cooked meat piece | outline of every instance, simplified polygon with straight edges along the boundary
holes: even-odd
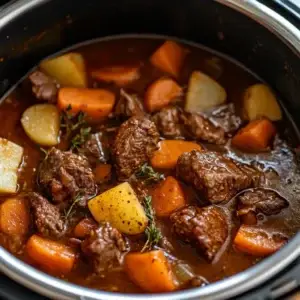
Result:
[[[233,103],[231,103],[222,106],[212,111],[210,118],[211,121],[216,125],[220,127],[224,130],[226,134],[230,136],[230,135],[238,130],[242,123],[242,122],[241,118],[237,115],[236,116],[235,107]]]
[[[91,134],[90,136],[83,146],[79,149],[79,153],[85,155],[87,158],[91,166],[95,166],[98,163],[106,163],[109,159],[109,147],[110,147],[108,139],[106,138],[102,132],[97,132],[99,133]]]
[[[92,231],[90,235],[82,242],[81,248],[83,253],[87,256],[91,258],[94,269],[96,273],[100,273],[106,271],[119,267],[122,263],[123,257],[125,252],[129,250],[127,242],[118,230],[114,228],[108,223],[102,223],[98,229]]]
[[[116,115],[119,115],[125,117],[139,116],[144,115],[144,110],[142,101],[140,100],[138,96],[134,94],[130,94],[126,93],[122,88],[120,91],[120,98],[116,106],[115,111]]]
[[[229,230],[225,213],[219,208],[215,206],[210,206],[201,208],[194,206],[187,206],[173,213],[170,218],[173,225],[173,231],[184,241],[192,244],[210,261],[212,261],[227,239]]]
[[[37,99],[49,102],[50,103],[56,103],[57,99],[57,95],[59,86],[54,79],[53,79],[42,72],[40,71],[34,71],[33,73],[29,75],[29,80],[31,81],[32,85],[32,91]]]
[[[206,199],[212,203],[218,203],[229,200],[243,189],[257,186],[259,182],[261,173],[247,165],[240,164],[231,159],[226,157],[219,153],[213,152],[192,150],[194,151],[182,154],[179,158],[177,164],[177,175],[186,182],[192,184]]]
[[[247,214],[250,212],[260,212],[266,215],[271,215],[278,214],[282,209],[287,208],[289,204],[287,200],[282,197],[276,192],[272,190],[263,188],[258,188],[252,189],[246,191],[238,197],[239,202],[238,205],[238,214],[239,216]]]
[[[152,119],[155,123],[157,127],[157,128],[162,135],[167,138],[178,138],[183,136],[184,134],[183,133],[182,126],[180,123],[180,114],[181,114],[180,110],[176,107],[166,107],[161,110],[154,115]]]
[[[193,139],[205,141],[211,143],[219,144],[223,144],[226,142],[225,135],[225,131],[220,127],[215,126],[212,122],[201,115],[193,113],[184,113],[186,114],[181,114],[181,118],[184,124],[185,130],[187,135]]]
[[[31,209],[33,212],[33,218],[37,229],[43,236],[60,237],[66,232],[66,227],[58,208],[54,205],[45,198],[39,194],[34,192],[30,192],[27,196],[30,202]]]
[[[68,151],[65,152],[55,148],[49,149],[49,151],[47,156],[41,164],[40,166],[38,180],[39,184],[52,196],[54,202],[72,201],[80,194],[81,199],[77,204],[81,206],[85,206],[87,200],[96,194],[96,186],[94,176],[89,164],[86,158]]]
[[[157,148],[157,145],[159,141],[159,134],[154,123],[145,117],[132,117],[121,125],[116,136],[112,150],[113,156],[115,160],[116,167],[119,180],[127,180],[139,167],[150,159]]]

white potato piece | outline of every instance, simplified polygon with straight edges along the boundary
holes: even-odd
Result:
[[[243,101],[244,107],[244,115],[246,119],[251,121],[262,117],[266,117],[272,121],[277,121],[282,119],[282,113],[280,107],[278,103],[275,95],[272,91],[267,85],[263,84],[256,84],[249,87],[245,92]]]
[[[58,81],[61,85],[71,87],[87,87],[87,80],[85,64],[84,59],[81,54],[73,52],[64,55],[42,61],[40,64],[40,69]]]
[[[17,190],[17,185],[18,175],[17,177],[18,168],[21,162],[23,154],[23,149],[22,147],[3,138],[0,138],[0,193],[15,193]]]
[[[190,77],[188,85],[188,89],[186,99],[185,110],[189,112],[204,112],[212,108],[220,105],[226,102],[227,95],[225,89],[216,81],[210,77],[203,73],[199,71],[194,71]]]
[[[24,130],[29,137],[31,139],[38,144],[44,146],[53,146],[59,143],[60,117],[59,112],[56,106],[51,104],[38,104],[32,106],[25,110],[22,116],[21,121]]]
[[[97,222],[108,221],[113,226],[123,233],[133,235],[144,232],[147,226],[148,221],[143,208],[130,184],[125,182],[99,195],[88,202],[88,206],[91,213]]]

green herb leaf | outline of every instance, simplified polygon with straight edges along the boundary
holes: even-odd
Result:
[[[87,127],[85,128],[81,128],[79,133],[74,136],[74,137],[71,141],[71,150],[77,149],[82,145],[85,143],[88,138],[91,131],[91,127]]]
[[[79,191],[73,200],[72,203],[67,211],[65,211],[64,216],[63,216],[65,220],[68,220],[71,216],[73,214],[73,210],[79,201],[82,199],[83,193],[82,191]]]
[[[145,164],[141,166],[141,168],[135,173],[136,177],[141,179],[145,181],[147,184],[154,183],[158,182],[164,179],[164,174],[159,173],[154,171],[154,169],[146,163]]]

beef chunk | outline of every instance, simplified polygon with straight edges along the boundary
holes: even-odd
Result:
[[[227,239],[229,230],[226,217],[223,211],[219,208],[215,206],[210,206],[201,208],[194,206],[187,206],[173,213],[170,218],[173,225],[174,232],[184,241],[192,244],[210,261],[212,261]]]
[[[115,111],[116,115],[119,115],[125,117],[139,116],[144,114],[144,110],[142,102],[138,97],[137,95],[133,94],[132,95],[128,94],[122,89],[120,91],[120,98],[116,107]]]
[[[177,175],[186,182],[191,184],[199,191],[200,191],[205,198],[212,203],[217,203],[229,200],[243,189],[258,185],[261,175],[258,171],[247,165],[240,164],[231,159],[226,157],[219,153],[213,152],[192,150],[194,151],[182,154],[179,158],[177,164]]]
[[[157,127],[157,128],[162,135],[168,138],[175,138],[182,137],[184,133],[183,132],[182,126],[180,123],[180,117],[181,113],[177,107],[166,107],[161,110],[154,115],[152,119],[155,123]]]
[[[81,248],[83,253],[91,259],[94,269],[96,273],[100,273],[118,267],[122,264],[123,257],[126,251],[128,251],[128,245],[126,241],[118,230],[114,228],[108,223],[102,223],[98,229],[91,231],[90,235],[82,242]]]
[[[45,198],[39,194],[34,192],[30,192],[27,196],[30,202],[31,209],[33,213],[33,218],[37,229],[43,236],[60,237],[66,232],[66,227],[58,208],[50,202]]]
[[[94,176],[89,164],[86,158],[68,151],[65,152],[55,148],[49,149],[49,151],[47,156],[41,164],[40,166],[38,180],[39,184],[52,196],[54,202],[73,201],[80,192],[81,199],[77,204],[82,206],[86,206],[86,201],[96,193],[96,186]]]
[[[37,99],[49,102],[50,103],[56,103],[57,99],[57,95],[59,86],[54,79],[53,79],[42,72],[40,71],[34,71],[33,73],[29,75],[29,80],[31,81],[32,85],[32,91]]]
[[[80,153],[86,156],[91,166],[95,166],[98,163],[106,163],[109,159],[109,142],[107,138],[105,137],[103,133],[99,132],[98,133],[92,134],[90,136],[86,142],[84,144],[79,150]]]
[[[157,145],[159,141],[159,134],[154,123],[145,117],[132,117],[121,125],[116,136],[112,150],[119,180],[127,180],[139,167],[150,159],[157,148]]]
[[[224,130],[226,134],[230,136],[238,130],[242,123],[242,122],[241,118],[237,115],[236,116],[235,107],[233,103],[229,103],[231,104],[224,105],[212,111],[210,118],[211,121],[216,125],[220,127]]]
[[[220,127],[215,126],[212,122],[201,115],[193,113],[186,113],[181,115],[181,118],[184,124],[185,130],[187,133],[187,135],[193,139],[205,141],[211,143],[219,144],[223,144],[226,142],[225,135],[225,131]]]
[[[282,209],[287,208],[289,204],[287,200],[282,197],[276,192],[272,190],[263,188],[258,188],[252,189],[246,191],[238,197],[238,215],[241,216],[249,213],[250,212],[260,212],[266,215],[271,215],[278,214]]]

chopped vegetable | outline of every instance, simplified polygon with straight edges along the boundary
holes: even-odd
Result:
[[[154,168],[165,169],[171,169],[175,167],[178,159],[181,154],[185,152],[189,152],[193,150],[200,150],[202,149],[200,145],[196,143],[187,141],[177,140],[164,140],[159,143],[159,150],[155,151],[153,156],[151,160],[151,164]]]
[[[115,95],[111,92],[107,90],[103,89],[74,88],[60,88],[58,96],[58,106],[60,110],[65,110],[71,106],[70,113],[76,114],[82,112],[84,113],[93,120],[97,120],[102,117],[107,117],[111,112],[113,108],[115,101]]]
[[[50,104],[36,104],[26,109],[22,116],[21,121],[24,130],[29,137],[36,143],[43,146],[53,146],[58,144],[59,142],[60,117],[58,109],[54,105]]]
[[[77,53],[69,53],[64,55],[42,61],[40,64],[40,69],[58,81],[61,85],[65,86],[76,87],[87,87],[87,80],[86,75],[85,64],[84,59],[81,54]]]
[[[160,181],[164,179],[164,175],[160,173],[154,171],[153,168],[146,163],[141,166],[141,168],[135,173],[136,177],[142,179],[146,184],[149,183],[155,183]]]
[[[251,121],[259,118],[266,117],[272,121],[277,121],[282,119],[282,115],[280,107],[278,103],[275,95],[269,87],[264,84],[256,84],[249,87],[246,91],[244,97],[244,114],[246,119]]]
[[[241,225],[234,240],[234,245],[241,251],[252,255],[259,256],[266,256],[271,254],[275,252],[279,249],[285,244],[285,240],[282,238],[277,238],[277,239],[267,232],[259,228],[253,226]]]
[[[75,135],[71,141],[71,150],[77,149],[85,143],[90,135],[91,129],[91,127],[87,127],[83,128],[80,128],[80,129],[79,133]]]
[[[272,122],[267,119],[262,119],[258,120],[255,120],[251,122],[245,127],[238,131],[238,133],[233,137],[232,141],[232,145],[244,151],[253,152],[259,152],[268,150],[271,141],[274,137],[276,133],[276,129],[272,123]]]
[[[110,67],[107,67],[93,71],[91,74],[92,77],[97,80],[107,82],[109,83],[112,82],[121,87],[131,83],[132,82],[136,80],[140,77],[139,67],[135,66],[114,66]]]
[[[97,196],[88,202],[88,206],[91,213],[97,222],[107,221],[123,233],[132,235],[144,232],[147,226],[148,222],[145,212],[134,191],[127,181],[112,188]]]
[[[102,183],[110,180],[111,177],[112,167],[110,164],[99,164],[94,170],[95,179],[97,183]]]
[[[145,95],[145,107],[146,107],[148,111],[152,112],[157,111],[168,105],[174,98],[179,97],[182,93],[182,89],[174,80],[167,78],[161,78],[151,84],[147,89]]]
[[[11,142],[3,138],[0,138],[0,175],[1,173],[0,180],[0,193],[15,193],[17,189],[17,181],[18,177],[17,172],[18,172],[18,168],[21,162],[23,154],[23,148],[18,145]]]
[[[168,216],[174,211],[182,207],[186,204],[184,192],[179,182],[172,176],[169,176],[155,188],[152,194],[152,201],[154,210],[157,216]]]
[[[150,61],[154,66],[163,71],[168,73],[177,78],[179,76],[187,51],[182,47],[175,42],[171,41],[166,41],[161,47],[157,49],[153,55],[151,56]]]
[[[45,270],[50,272],[56,275],[63,275],[69,273],[72,269],[75,263],[76,254],[74,250],[65,245],[58,242],[43,238],[37,235],[32,235],[28,241],[26,245],[26,251],[31,260]]]
[[[222,104],[226,101],[227,95],[225,90],[220,84],[210,77],[203,73],[199,71],[194,71],[191,76],[189,80],[188,89],[186,99],[185,110],[189,112],[204,112]]]
[[[29,229],[30,220],[30,216],[29,209],[24,199],[20,198],[10,198],[0,205],[0,231],[10,236],[22,236],[26,235]]]
[[[73,232],[75,237],[78,238],[83,239],[87,236],[88,236],[92,229],[95,229],[97,226],[96,222],[93,219],[89,218],[84,218],[76,225]]]
[[[168,262],[162,250],[154,250],[149,252],[143,253],[130,253],[125,256],[125,262],[124,260],[125,269],[130,279],[144,290],[148,292],[154,293],[163,292],[170,292],[176,289],[176,286],[174,278]]]

